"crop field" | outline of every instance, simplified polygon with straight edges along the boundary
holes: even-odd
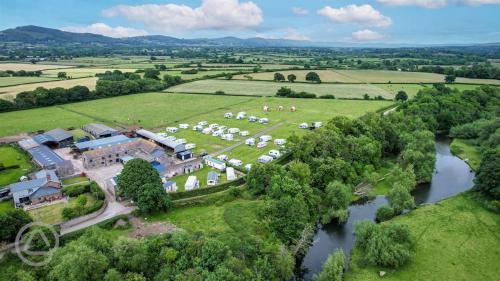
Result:
[[[403,223],[408,225],[413,236],[416,240],[415,253],[409,263],[395,270],[373,267],[361,267],[360,262],[360,253],[356,249],[353,253],[349,271],[347,272],[345,280],[351,281],[358,280],[380,280],[378,272],[382,270],[388,272],[382,279],[390,280],[497,280],[500,275],[500,267],[492,265],[492,261],[500,261],[500,252],[498,248],[500,221],[500,215],[492,212],[484,208],[467,194],[461,194],[436,204],[423,206],[407,214],[391,220],[385,223]]]
[[[53,81],[20,85],[3,87],[0,88],[0,98],[7,99],[12,99],[19,93],[25,91],[30,91],[34,90],[39,87],[52,88],[61,87],[66,88],[70,88],[78,85],[85,86],[92,90],[95,89],[97,78],[95,77],[87,77],[89,78],[84,78],[64,80]]]
[[[26,175],[30,171],[33,166],[31,162],[29,157],[21,151],[13,147],[9,146],[0,146],[0,163],[5,167],[13,166],[18,165],[18,168],[4,170],[0,171],[0,187],[3,187],[12,183],[19,181],[19,177]]]
[[[238,71],[237,69],[233,69],[229,70],[225,69],[219,69],[221,70],[215,69],[217,70],[213,70],[199,71],[195,74],[181,74],[182,70],[162,71],[160,77],[162,77],[166,74],[174,76],[179,76],[183,79],[186,80],[190,80],[204,77],[204,76],[221,74],[224,73],[233,73]]]
[[[381,96],[388,99],[392,99],[395,95],[385,90],[374,85],[364,84],[320,84],[277,82],[255,81],[229,80],[214,79],[212,80],[204,80],[196,81],[175,86],[167,89],[170,92],[199,93],[214,93],[217,91],[223,91],[227,94],[257,96],[274,96],[280,87],[288,87],[295,91],[299,92],[303,91],[315,94],[319,96],[331,94],[338,98],[363,98],[364,93],[372,97]]]
[[[136,69],[132,69],[128,68],[127,69],[119,68],[93,68],[88,67],[84,68],[72,68],[61,70],[51,70],[43,71],[43,74],[48,76],[57,77],[57,74],[62,71],[67,73],[67,75],[73,78],[92,77],[99,73],[103,73],[107,71],[119,70],[123,72],[135,72]]]
[[[381,70],[293,70],[280,72],[286,76],[292,73],[297,76],[297,81],[305,81],[305,75],[311,71],[317,72],[323,82],[352,83],[429,83],[444,82],[444,75],[431,73],[415,72],[387,71]],[[500,80],[486,79],[478,79],[460,78],[460,77],[455,80],[460,83],[481,84],[493,84],[500,85]],[[260,73],[247,74],[257,80],[274,80],[274,72],[262,72]],[[233,77],[236,79],[247,79],[242,75]]]
[[[0,77],[0,87],[3,87],[17,85],[33,83],[46,82],[50,81],[59,80],[55,77],[50,77],[42,76],[40,77]],[[2,91],[1,88],[0,91]]]
[[[72,67],[72,66],[63,65],[51,64],[42,64],[20,63],[0,63],[0,71],[4,71],[8,70],[17,71],[22,70],[29,71],[33,71],[51,69],[56,69]]]

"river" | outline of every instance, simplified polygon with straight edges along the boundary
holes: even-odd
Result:
[[[349,217],[347,222],[341,225],[334,223],[323,225],[319,225],[314,237],[312,245],[304,257],[300,266],[297,280],[312,280],[314,274],[321,271],[323,263],[327,258],[335,249],[342,248],[348,259],[355,240],[354,233],[354,224],[360,220],[370,220],[374,221],[375,217],[376,211],[380,206],[387,203],[385,196],[378,196],[373,199],[355,203],[349,207]],[[433,203],[452,196],[469,189],[473,186],[473,180],[475,175],[471,170],[467,163],[451,154],[449,145],[451,140],[445,138],[439,138],[435,140],[436,156],[435,170],[432,178],[431,183],[418,185],[412,193],[414,195],[416,204]]]

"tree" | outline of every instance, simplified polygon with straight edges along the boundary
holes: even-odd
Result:
[[[408,96],[406,92],[402,90],[399,90],[395,97],[396,102],[397,101],[403,101],[403,102],[407,100],[408,98]]]
[[[158,183],[147,183],[142,186],[142,190],[137,201],[138,207],[141,213],[151,213],[156,211],[163,210],[167,209],[171,204],[171,200],[170,196],[166,194],[164,190],[163,185]]]
[[[345,262],[345,256],[342,249],[336,249],[333,253],[329,255],[327,259],[323,265],[323,269],[320,274],[315,276],[314,279],[316,281],[342,281],[344,272]]]
[[[202,247],[201,252],[201,259],[200,264],[205,268],[211,271],[214,270],[216,266],[224,261],[228,256],[229,252],[229,248],[225,244],[218,240],[212,239],[208,239],[210,240],[205,241]]]
[[[9,242],[14,241],[17,234],[20,229],[25,225],[33,221],[27,212],[21,209],[16,209],[14,210],[9,210],[0,214],[0,241]]]
[[[363,96],[364,101],[365,100],[369,100],[370,98],[370,96],[369,95],[365,93]]]
[[[286,87],[282,87],[277,91],[276,96],[282,97],[286,97],[290,95],[291,93],[292,95],[292,90],[290,88]]]
[[[411,209],[415,207],[414,199],[409,190],[404,186],[397,182],[389,192],[387,196],[390,205],[393,209],[395,214],[400,214],[403,210],[407,209]]]
[[[311,72],[307,73],[305,78],[306,80],[307,81],[319,83],[321,83],[321,80],[319,76],[316,72]]]
[[[295,74],[290,74],[287,76],[287,80],[292,83],[295,82],[295,81],[297,78]]]
[[[500,199],[500,148],[497,148],[492,149],[488,149],[482,153],[482,159],[478,168],[475,180],[475,184],[476,188],[487,195],[492,196],[496,199]]]
[[[456,76],[452,74],[448,75],[446,75],[445,78],[445,83],[450,84],[455,82],[456,78]]]
[[[181,77],[179,76],[174,76],[166,74],[163,76],[163,80],[167,85],[167,87],[169,87],[177,85],[182,83],[183,81]]]
[[[15,104],[9,101],[2,99],[0,99],[0,112],[4,112],[9,111],[15,109]]]
[[[263,214],[270,228],[275,234],[277,238],[287,245],[290,245],[299,238],[303,230],[309,222],[309,214],[307,206],[301,196],[294,197],[287,195],[277,200],[269,199],[266,203]]]
[[[67,77],[67,73],[65,72],[58,72],[57,77],[57,78],[62,79],[66,79]]]
[[[149,79],[160,80],[158,76],[160,74],[159,70],[150,68],[145,70],[144,75],[143,77]]]
[[[379,223],[380,222],[386,221],[394,217],[394,210],[388,205],[383,205],[377,209],[376,215],[376,219]]]
[[[323,204],[325,207],[326,212],[322,216],[321,222],[324,224],[328,223],[334,218],[338,219],[341,222],[345,222],[348,217],[348,207],[351,201],[352,191],[350,187],[338,181],[333,181],[325,188],[325,192],[323,200]]]
[[[285,76],[282,74],[277,72],[277,73],[274,74],[274,81],[279,82],[285,81]]]
[[[252,168],[247,175],[247,185],[250,192],[256,195],[265,193],[270,187],[271,183],[272,177],[276,175],[284,175],[284,170],[282,166],[273,164],[256,164],[252,166]]]

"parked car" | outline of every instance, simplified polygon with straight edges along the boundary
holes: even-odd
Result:
[[[255,145],[255,140],[254,138],[250,138],[246,140],[245,139],[245,144],[251,146]]]
[[[209,123],[206,121],[201,121],[197,123],[199,124],[197,125],[204,126],[205,126]]]
[[[301,123],[299,126],[299,128],[304,129],[308,129],[309,127],[310,126],[306,123]]]

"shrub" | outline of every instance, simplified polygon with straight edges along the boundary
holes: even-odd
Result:
[[[76,200],[76,204],[79,206],[84,207],[87,203],[88,199],[87,201],[87,196],[84,194],[82,194],[78,196]]]
[[[68,187],[63,187],[62,193],[67,196],[71,197],[75,197],[82,194],[90,192],[90,185],[89,183],[85,183],[85,184],[76,185],[66,186]]]
[[[103,190],[99,187],[97,183],[93,181],[93,182],[90,183],[90,191],[92,194],[97,200],[101,200],[105,199],[105,194]]]
[[[392,208],[388,205],[384,205],[377,209],[376,216],[376,220],[380,222],[386,221],[394,217],[395,213],[393,208]]]

